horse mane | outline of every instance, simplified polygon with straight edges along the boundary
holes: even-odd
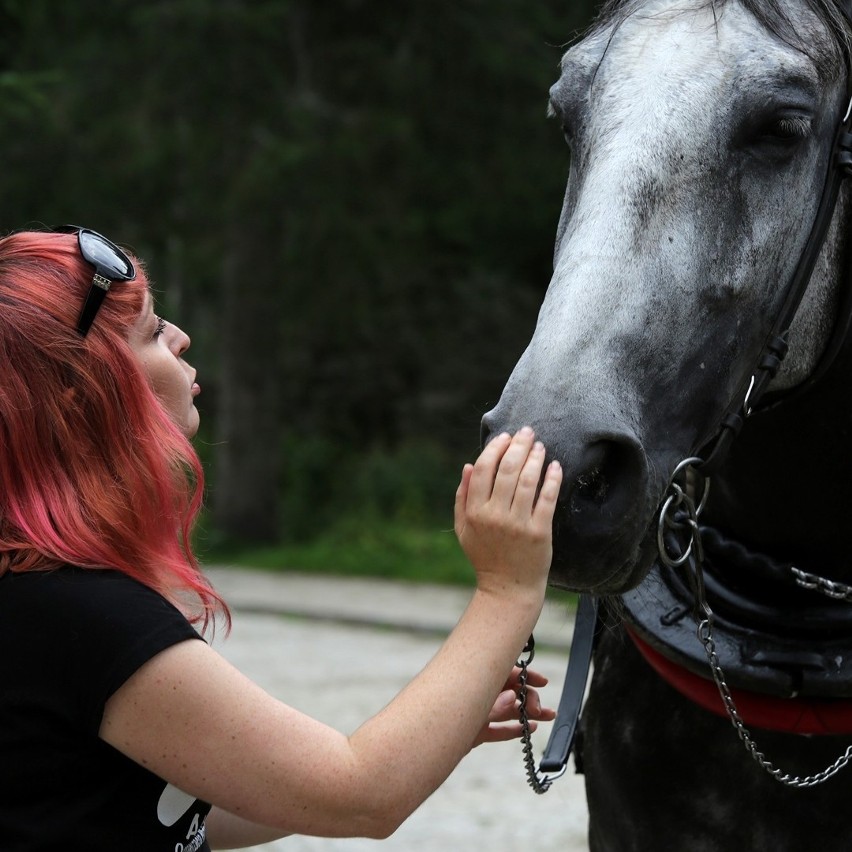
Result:
[[[815,63],[821,76],[829,78],[837,72],[836,59],[842,59],[847,69],[852,69],[852,33],[850,27],[852,11],[846,8],[849,4],[843,0],[802,0],[822,22],[830,34],[839,53],[837,57],[827,56],[814,50],[814,46],[804,34],[798,33],[788,14],[789,0],[737,0],[761,25],[778,38],[809,56]],[[644,0],[604,0],[591,27],[591,33],[618,26],[642,7]],[[715,17],[732,0],[687,0],[683,8],[711,8]]]

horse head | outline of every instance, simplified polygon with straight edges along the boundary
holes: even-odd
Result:
[[[824,189],[835,138],[848,101],[842,16],[829,0],[795,0],[782,11],[757,0],[638,0],[609,0],[592,30],[563,56],[560,78],[550,91],[550,113],[560,122],[571,151],[571,166],[556,238],[553,275],[530,343],[514,369],[496,407],[483,417],[484,436],[530,424],[566,471],[555,528],[551,583],[566,588],[614,594],[638,584],[656,555],[656,514],[676,465],[712,440],[725,414],[742,401],[810,235]],[[828,239],[789,333],[791,352],[772,388],[796,386],[813,369],[831,329],[839,285],[837,240]]]

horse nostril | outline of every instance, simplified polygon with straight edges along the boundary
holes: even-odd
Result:
[[[570,506],[572,513],[606,510],[608,514],[626,510],[632,495],[636,492],[644,473],[641,450],[634,441],[624,438],[612,438],[593,442],[586,447],[579,465],[579,471],[573,478],[574,485],[570,498]]]
[[[575,492],[576,496],[582,499],[601,505],[606,501],[609,490],[609,483],[606,476],[598,467],[578,476],[576,480],[577,487]]]

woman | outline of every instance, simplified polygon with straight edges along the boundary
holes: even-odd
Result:
[[[145,272],[137,260],[94,231],[70,227],[52,232],[17,232],[0,240],[0,642],[0,755],[0,847],[7,852],[79,849],[166,852],[244,847],[291,834],[386,837],[436,789],[474,744],[518,736],[515,712],[516,658],[541,611],[551,553],[551,524],[561,479],[559,464],[544,465],[545,451],[530,429],[493,439],[474,465],[465,465],[455,503],[455,531],[478,576],[468,610],[431,663],[384,709],[348,738],[269,696],[228,664],[194,630],[228,610],[200,571],[188,543],[200,502],[203,471],[189,441],[198,428],[195,371],[182,359],[191,341],[178,327],[156,316]],[[553,719],[532,693],[532,716]]]

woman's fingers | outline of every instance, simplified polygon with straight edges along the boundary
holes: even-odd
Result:
[[[491,440],[482,451],[473,466],[467,493],[468,505],[480,505],[485,503],[491,498],[495,479],[499,466],[513,439],[508,433],[502,433]]]
[[[532,515],[537,493],[542,480],[542,470],[545,459],[545,447],[540,441],[535,441],[532,445],[517,477],[511,501],[511,510],[519,519],[525,519]]]
[[[552,462],[542,475],[546,453],[544,445],[535,439],[535,434],[531,427],[526,426],[513,436],[503,432],[489,442],[473,466],[466,465],[456,497],[456,518],[465,509],[478,507],[490,502],[522,517],[530,516],[541,502],[540,514],[552,514],[552,506],[557,499],[561,482],[561,468],[557,461]]]
[[[513,691],[507,689],[497,697],[488,717],[488,722],[506,722],[519,720],[519,702],[517,694]],[[540,696],[535,688],[527,688],[526,710],[528,718],[534,720],[549,721],[555,718],[555,712],[552,708],[544,707],[541,702]]]
[[[533,495],[537,484],[538,473],[534,470],[536,466],[540,469],[544,456],[543,446],[536,442],[533,430],[529,427],[523,427],[512,439],[500,461],[491,498],[500,505],[508,509],[514,504],[518,497],[518,490],[522,482],[527,483],[532,478],[536,478],[536,485],[533,485]],[[542,451],[536,453],[535,448],[540,446]]]
[[[455,496],[454,515],[454,523],[456,535],[461,535],[464,525],[471,478],[473,471],[473,465],[469,464],[465,464],[463,468],[461,479]]]
[[[563,477],[562,466],[555,460],[550,463],[545,471],[543,481],[533,511],[534,519],[550,524],[554,514],[560,491]]]
[[[523,726],[518,722],[512,723],[490,724],[484,727],[474,742],[474,746],[486,743],[504,742],[520,738],[523,734]],[[532,721],[528,724],[532,733],[538,728],[536,722]]]
[[[520,738],[523,734],[523,728],[519,716],[519,703],[517,697],[513,692],[507,691],[499,695],[487,722],[481,730],[473,745],[494,742],[501,742]],[[535,732],[539,721],[547,722],[555,720],[556,713],[553,709],[542,707],[538,694],[534,689],[529,689],[527,696],[527,718],[530,731]]]
[[[529,686],[542,687],[548,684],[548,678],[533,668],[527,668],[527,683]],[[519,680],[522,669],[518,666],[514,666],[512,672],[503,688],[517,690],[520,684]]]

